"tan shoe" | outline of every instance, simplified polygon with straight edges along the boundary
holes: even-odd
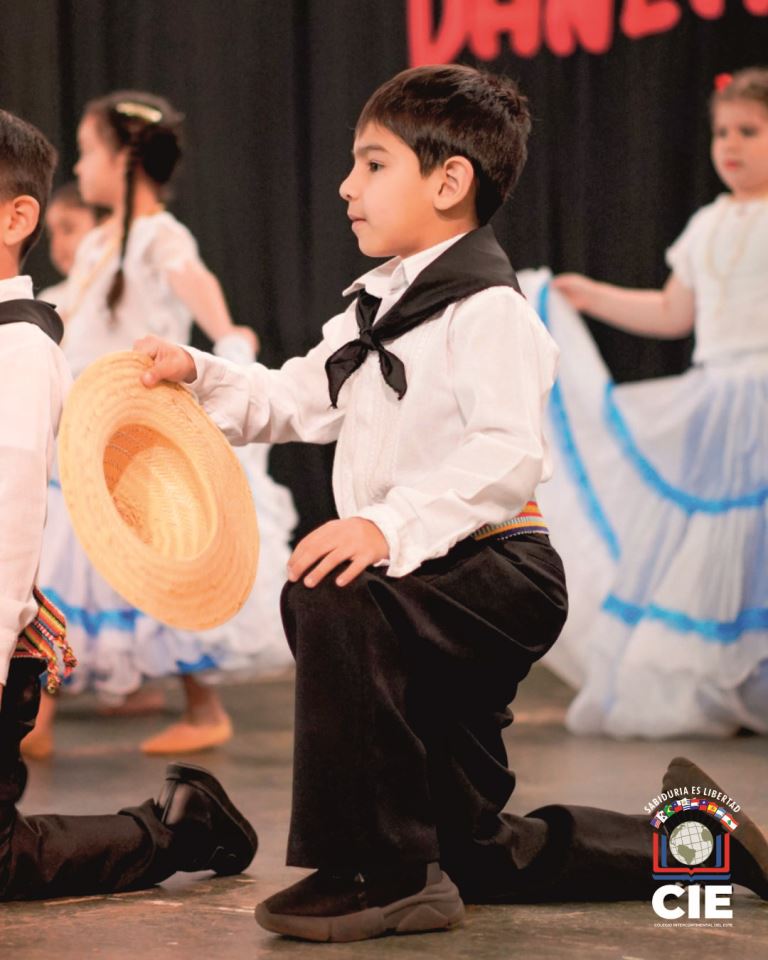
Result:
[[[233,735],[232,725],[228,716],[214,724],[199,725],[183,721],[173,724],[162,732],[144,741],[141,745],[142,752],[151,755],[173,755],[198,752],[218,746],[230,740]]]

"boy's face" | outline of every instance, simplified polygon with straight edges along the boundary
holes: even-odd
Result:
[[[89,204],[113,208],[120,202],[124,189],[125,163],[125,151],[116,151],[108,141],[94,116],[86,114],[79,126],[77,136],[79,152],[79,158],[74,169],[78,181],[80,193],[84,201]]]
[[[48,209],[46,216],[46,226],[49,242],[50,259],[58,272],[66,277],[72,268],[76,251],[82,239],[97,223],[90,208],[64,203],[53,203]]]
[[[384,127],[369,123],[355,139],[353,147],[354,164],[351,171],[339,188],[340,196],[348,203],[348,214],[361,252],[372,257],[408,256],[433,245],[442,239],[440,217],[433,201],[439,185],[439,169],[425,176],[421,175],[418,157],[401,139]]]

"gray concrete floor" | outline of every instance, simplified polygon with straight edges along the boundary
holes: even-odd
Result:
[[[191,759],[212,769],[257,828],[261,845],[254,863],[243,877],[217,879],[207,874],[180,874],[152,890],[122,895],[0,905],[0,956],[16,960],[102,958],[106,960],[165,960],[169,958],[235,960],[260,957],[295,958],[321,955],[325,958],[440,958],[568,960],[656,960],[664,955],[680,960],[756,960],[768,957],[768,905],[741,888],[734,897],[731,927],[658,927],[650,903],[470,907],[465,926],[449,933],[383,939],[362,944],[316,945],[280,939],[261,931],[252,918],[253,905],[302,874],[283,865],[290,801],[293,690],[290,679],[285,679],[223,688],[224,699],[235,717],[237,736],[226,746]],[[743,737],[727,741],[617,742],[569,736],[561,726],[570,691],[542,667],[524,684],[516,705],[516,720],[507,737],[511,763],[518,775],[518,787],[509,808],[521,813],[551,801],[585,803],[637,812],[659,792],[661,775],[669,758],[681,753],[699,762],[768,832],[768,752],[765,738]],[[139,754],[137,744],[171,717],[105,720],[94,716],[92,701],[82,698],[64,703],[57,729],[57,751],[53,760],[31,764],[30,780],[23,807],[26,812],[102,813],[156,794],[163,777],[164,761]],[[169,686],[172,702],[179,703],[175,687]]]

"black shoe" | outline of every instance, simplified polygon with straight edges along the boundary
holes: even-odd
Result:
[[[342,875],[321,869],[256,906],[255,919],[264,928],[275,933],[307,940],[345,942],[368,939],[388,933],[414,933],[448,929],[460,923],[464,916],[464,907],[457,888],[437,863],[406,865],[383,873],[353,874],[349,872]]]
[[[232,875],[240,873],[251,863],[258,846],[257,835],[247,819],[237,810],[216,778],[204,768],[189,763],[173,762],[166,767],[166,779],[157,801],[160,820],[175,834],[172,849],[177,858],[177,869],[185,871],[212,870],[221,875]]]
[[[738,820],[738,825],[731,835],[732,853],[732,873],[734,882],[747,887],[756,893],[764,900],[768,900],[768,842],[759,829],[742,808],[735,816]],[[702,786],[710,788],[714,794],[725,792],[711,777],[689,759],[682,757],[672,759],[663,778],[662,789],[666,791],[681,787]]]

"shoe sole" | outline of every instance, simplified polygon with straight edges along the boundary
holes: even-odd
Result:
[[[256,907],[255,918],[264,929],[285,936],[318,942],[347,942],[365,940],[388,934],[409,934],[449,930],[464,921],[465,910],[457,888],[447,875],[443,874],[440,882],[432,884],[413,896],[396,901],[383,907],[376,907],[342,916],[320,917],[272,914],[263,902]]]
[[[249,853],[241,857],[226,851],[222,846],[217,849],[211,859],[211,867],[218,875],[234,875],[243,872],[252,861],[258,848],[258,837],[252,826],[234,805],[217,779],[206,769],[193,764],[181,763],[169,763],[166,768],[166,779],[192,784],[217,802],[229,818],[231,826],[230,834],[235,842],[234,846],[241,846],[243,834],[248,838],[251,849]]]

